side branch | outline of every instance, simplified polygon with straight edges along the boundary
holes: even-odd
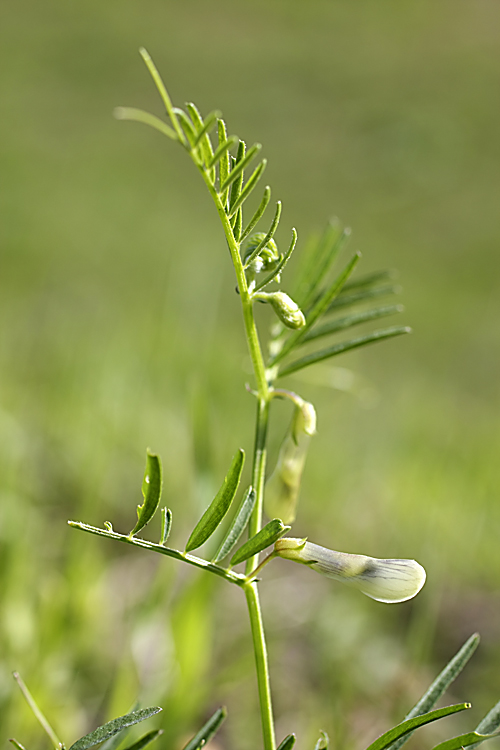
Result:
[[[228,570],[208,561],[190,554],[186,553],[135,537],[131,537],[127,535],[120,534],[114,531],[91,526],[82,522],[72,521],[68,521],[68,525],[89,533],[130,544],[134,546],[154,551],[158,553],[187,563],[194,566],[211,572],[226,580],[239,586],[243,586],[247,581],[245,576]]]

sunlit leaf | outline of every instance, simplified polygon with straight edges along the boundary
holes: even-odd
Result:
[[[124,749],[126,750],[141,750],[154,741],[163,734],[163,729],[153,730],[146,734],[131,745]]]
[[[314,750],[328,750],[329,742],[329,738],[327,733],[323,731],[320,732],[320,737],[317,742],[315,746]]]
[[[291,750],[293,747],[295,743],[296,739],[296,735],[294,734],[288,734],[282,741],[279,745],[277,749],[278,750]]]
[[[262,216],[270,200],[271,194],[271,190],[269,186],[266,186],[261,202],[259,206],[250,220],[248,224],[243,231],[241,237],[242,242],[252,231]]]
[[[278,373],[280,378],[286,376],[315,363],[337,355],[366,345],[404,334],[410,333],[412,329],[408,327],[394,327],[372,333],[362,337],[339,343],[318,352],[313,353],[293,362]]]
[[[475,632],[466,642],[446,665],[433,682],[421,698],[405,717],[405,720],[424,714],[432,709],[439,699],[453,682],[461,672],[475,651],[480,641],[480,635]],[[390,750],[398,750],[410,738],[411,732],[391,745]],[[497,726],[486,725],[481,727],[481,723],[476,729],[477,732],[484,733],[489,733],[495,730]]]
[[[297,233],[294,227],[292,230],[292,240],[286,253],[273,271],[256,286],[254,291],[256,292],[262,289],[278,277],[278,275],[282,272],[293,252],[297,241]]]
[[[169,126],[159,118],[149,113],[139,109],[127,107],[117,107],[114,111],[114,115],[116,119],[140,122],[149,125],[168,137],[177,141],[179,140],[177,133]]]
[[[244,496],[234,520],[220,546],[213,561],[217,563],[226,557],[233,550],[240,538],[247,525],[255,505],[256,497],[256,491],[250,486]]]
[[[424,725],[453,714],[462,711],[471,707],[469,703],[461,703],[436,710],[414,718],[404,721],[383,734],[373,743],[366,750],[384,750],[401,737],[415,730]]]
[[[117,718],[107,723],[81,738],[70,747],[69,750],[85,750],[106,740],[126,728],[143,721],[158,713],[162,710],[160,707],[150,707],[152,708],[141,709]]]
[[[355,313],[329,321],[308,331],[301,341],[302,344],[315,339],[370,321],[378,319],[402,312],[405,308],[401,305],[392,305],[372,309]]]
[[[170,534],[172,521],[172,511],[166,507],[161,510],[161,522],[160,545],[164,545],[167,541]]]
[[[211,717],[200,730],[187,744],[182,750],[200,750],[200,748],[204,747],[216,733],[225,719],[227,714],[227,711],[225,707],[221,707]]]
[[[253,260],[258,256],[261,251],[268,243],[270,239],[272,239],[279,223],[282,207],[281,201],[277,201],[275,214],[269,230],[261,241],[254,249],[245,261],[245,270],[249,267]]]
[[[239,160],[237,156],[237,162],[225,181],[221,186],[219,192],[222,193],[227,189],[232,182],[242,174],[244,170],[261,149],[262,148],[261,144],[254,144],[248,151],[244,157]]]
[[[214,499],[203,515],[193,531],[186,546],[186,552],[189,552],[199,547],[211,536],[227,513],[238,488],[244,461],[244,452],[241,448],[234,457],[230,468],[219,491]]]
[[[235,554],[231,560],[231,566],[234,566],[257,554],[266,548],[273,544],[291,528],[290,526],[285,526],[280,519],[273,519],[254,536],[249,539]]]
[[[162,469],[160,457],[148,451],[147,454],[146,468],[142,486],[142,492],[144,499],[144,504],[137,507],[138,519],[136,525],[130,533],[131,536],[139,532],[153,517],[158,507],[161,498],[162,486]]]
[[[159,93],[162,99],[168,115],[177,134],[181,142],[185,145],[186,141],[184,134],[179,124],[178,120],[168,93],[159,73],[149,54],[146,49],[141,47],[139,51],[151,75]]]

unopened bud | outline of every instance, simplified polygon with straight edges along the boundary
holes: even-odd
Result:
[[[277,291],[269,293],[262,292],[255,295],[255,299],[268,302],[272,305],[276,313],[285,326],[294,329],[301,329],[306,323],[305,317],[299,306],[284,292]]]
[[[294,417],[280,448],[277,463],[274,471],[267,483],[265,501],[266,513],[272,518],[277,517],[282,519],[284,523],[289,524],[295,520],[302,476],[309,446],[310,436],[316,432],[316,415],[313,405],[297,398]]]
[[[402,602],[412,598],[420,591],[426,581],[426,573],[423,567],[414,560],[402,559],[379,559],[371,557],[333,551],[302,539],[292,539],[284,538],[275,542],[275,551],[277,555],[306,565],[329,577],[355,587],[371,598],[384,603],[393,603]]]
[[[265,271],[272,271],[277,265],[281,258],[276,242],[271,237],[250,265],[250,267],[255,274]],[[252,235],[247,242],[244,262],[246,263],[254,251],[265,238],[265,233],[259,232]]]

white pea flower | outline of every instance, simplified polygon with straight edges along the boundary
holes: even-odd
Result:
[[[278,556],[308,565],[322,574],[357,588],[363,593],[377,601],[388,603],[402,602],[412,598],[420,591],[426,581],[426,573],[423,567],[414,560],[402,559],[379,559],[367,556],[334,551],[309,542],[305,539],[283,538],[275,543],[275,552]]]

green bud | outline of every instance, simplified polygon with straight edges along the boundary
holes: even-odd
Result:
[[[285,326],[292,329],[301,329],[306,323],[305,317],[299,306],[284,292],[278,291],[269,293],[261,292],[254,295],[254,298],[262,301],[269,302],[278,316]]]
[[[304,564],[331,578],[351,585],[375,600],[386,603],[398,603],[413,598],[422,588],[426,579],[426,573],[423,567],[414,560],[402,559],[380,559],[330,550],[302,539],[282,538],[275,543],[275,551],[278,556]]]
[[[263,247],[256,258],[252,262],[250,266],[251,270],[255,274],[265,271],[270,272],[277,266],[281,258],[276,242],[271,238]],[[249,239],[246,246],[246,250],[244,258],[244,264],[248,259],[256,248],[265,238],[265,233],[259,232],[252,235]]]
[[[311,435],[316,434],[316,415],[313,405],[297,397],[294,417],[280,448],[276,468],[266,484],[265,506],[267,515],[272,518],[277,517],[282,519],[284,523],[289,524],[295,521],[302,475],[307,455]]]

